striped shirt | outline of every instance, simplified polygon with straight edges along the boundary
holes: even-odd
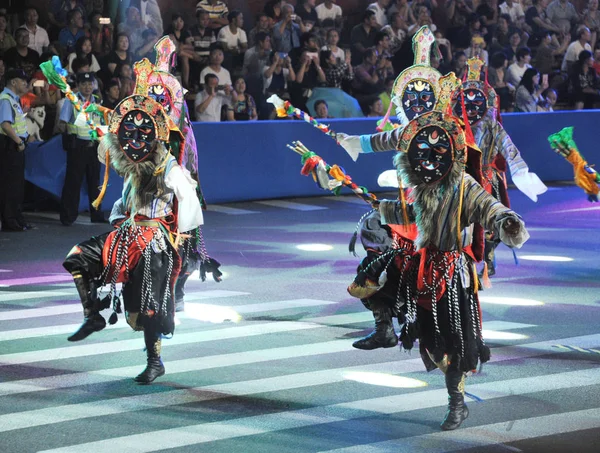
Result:
[[[492,118],[488,114],[479,122],[472,126],[472,130],[475,141],[482,153],[481,158],[481,164],[484,169],[492,164],[499,154],[505,159],[512,176],[519,171],[528,168],[521,156],[519,151],[512,141],[510,137],[499,122]]]
[[[216,37],[214,31],[206,27],[202,32],[197,24],[189,30],[191,36],[193,40],[193,44],[195,53],[201,58],[201,63],[207,64],[210,51],[209,51],[211,44],[216,43]]]
[[[196,6],[196,12],[202,10],[208,12],[209,16],[211,20],[221,18],[226,18],[229,12],[227,5],[223,2],[219,1],[216,1],[215,4],[211,4],[210,0],[203,0],[198,2]]]

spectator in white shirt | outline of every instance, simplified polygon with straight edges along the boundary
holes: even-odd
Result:
[[[512,24],[516,24],[519,20],[524,18],[525,14],[523,9],[521,5],[518,1],[510,0],[505,0],[499,7],[501,14],[507,14],[510,16]]]
[[[339,63],[345,60],[345,51],[337,45],[339,41],[339,33],[336,29],[332,28],[327,31],[327,36],[326,38],[327,44],[320,49],[323,50],[327,50],[331,51],[336,58]]]
[[[568,46],[562,62],[561,69],[564,72],[569,72],[573,63],[577,61],[580,53],[584,50],[593,51],[590,44],[591,38],[591,33],[588,27],[581,25],[577,30],[577,40],[573,42]]]
[[[225,50],[234,54],[242,54],[248,49],[248,42],[246,32],[242,29],[243,23],[243,15],[240,11],[234,10],[228,13],[227,18],[229,22],[228,26],[224,27],[219,31],[218,40],[224,46]]]
[[[376,2],[369,5],[367,9],[375,12],[375,19],[377,23],[377,30],[384,26],[388,24],[386,13],[386,9],[391,1],[389,0],[377,0]]]
[[[227,86],[231,89],[232,82],[230,73],[227,69],[222,67],[224,56],[222,49],[219,47],[213,47],[210,52],[209,57],[209,65],[200,72],[200,83],[202,84],[207,74],[212,74],[218,77],[219,81],[219,85],[223,87]]]
[[[315,9],[320,23],[327,19],[331,19],[339,24],[342,20],[342,10],[340,6],[335,4],[335,0],[325,0],[323,4],[318,5]]]
[[[47,31],[43,28],[37,25],[39,15],[36,8],[32,7],[28,7],[25,11],[25,24],[20,27],[27,30],[29,33],[29,48],[36,51],[41,55],[50,44]]]
[[[520,83],[524,73],[529,68],[531,68],[530,62],[531,58],[531,50],[527,47],[523,47],[518,49],[516,55],[516,62],[512,64],[507,68],[507,72],[505,78],[505,82],[509,83],[514,86],[518,86]]]
[[[232,90],[230,86],[225,86],[222,91],[218,89],[220,82],[218,77],[213,74],[207,74],[204,79],[204,90],[200,92],[196,95],[195,103],[196,121],[203,122],[221,122],[221,113],[224,106],[227,106],[227,120],[231,121],[235,120],[231,106],[231,96]]]

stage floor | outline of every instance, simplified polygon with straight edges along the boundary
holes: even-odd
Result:
[[[600,205],[589,203],[578,187],[553,187],[535,204],[511,189],[513,208],[524,217],[532,238],[518,253],[517,266],[509,249],[500,245],[497,254],[498,267],[492,288],[481,293],[485,334],[492,351],[492,361],[467,380],[470,414],[460,430],[444,433],[438,429],[446,409],[446,393],[441,372],[426,373],[416,350],[411,355],[396,348],[359,352],[350,343],[372,330],[371,314],[345,291],[360,259],[348,254],[348,241],[367,205],[354,197],[325,197],[213,205],[205,214],[205,235],[209,253],[223,263],[224,282],[189,280],[186,309],[172,339],[163,340],[163,357],[167,373],[150,386],[137,386],[130,380],[146,366],[142,335],[131,331],[121,316],[118,323],[74,345],[65,339],[81,322],[80,306],[70,277],[60,264],[74,243],[106,230],[108,225],[90,225],[85,215],[71,228],[62,227],[53,213],[28,213],[27,217],[38,229],[23,233],[0,233],[0,449],[3,453],[44,451],[61,452],[209,452],[271,453],[478,452],[597,452],[600,439],[600,321],[599,243]]]

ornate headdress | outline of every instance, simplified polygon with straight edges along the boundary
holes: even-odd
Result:
[[[165,111],[176,125],[181,128],[180,122],[182,114],[184,102],[184,92],[180,82],[176,77],[169,72],[171,58],[176,51],[176,47],[168,36],[164,36],[154,46],[157,55],[155,65],[145,58],[139,61],[134,64],[134,70],[137,76],[136,81],[135,93],[141,95],[148,96],[160,103]],[[144,77],[140,78],[139,73],[144,73]]]
[[[438,82],[441,76],[440,72],[430,66],[430,51],[436,39],[428,26],[422,26],[413,37],[414,64],[403,71],[397,77],[392,90],[392,101],[396,108],[396,112],[400,125],[406,124],[413,119],[434,109],[439,93]]]
[[[467,61],[467,72],[464,80],[460,88],[456,90],[452,96],[453,110],[457,116],[462,117],[463,113],[462,104],[465,103],[466,117],[470,125],[474,125],[487,115],[489,111],[493,115],[499,112],[498,98],[495,91],[487,81],[486,71],[484,73],[484,62],[477,58],[472,58]]]

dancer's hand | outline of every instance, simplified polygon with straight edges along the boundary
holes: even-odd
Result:
[[[355,136],[349,135],[342,133],[337,133],[337,137],[338,142],[346,151],[349,154],[353,161],[357,160],[359,155],[362,151],[361,143],[359,136]]]
[[[520,231],[520,227],[521,229],[520,223],[516,220],[509,218],[510,219],[506,219],[505,224],[504,222],[503,228],[506,233],[511,236],[516,236]]]

